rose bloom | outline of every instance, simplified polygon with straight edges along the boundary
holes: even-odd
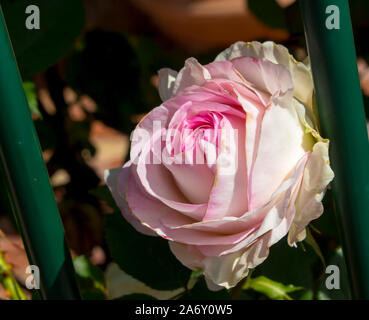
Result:
[[[139,231],[148,235],[156,235],[168,239],[171,251],[187,267],[194,270],[202,269],[210,289],[233,287],[268,256],[270,247],[288,234],[287,239],[289,245],[294,246],[306,237],[306,226],[323,213],[322,199],[328,184],[335,177],[329,165],[328,141],[319,135],[312,105],[313,93],[313,83],[309,66],[294,59],[285,47],[269,42],[237,42],[217,56],[214,62],[203,66],[194,57],[186,60],[185,65],[178,73],[169,69],[159,70],[159,91],[163,103],[151,111],[137,126],[132,136],[131,159],[121,168],[107,171],[105,179],[124,217]]]

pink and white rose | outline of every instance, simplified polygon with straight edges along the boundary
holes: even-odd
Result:
[[[218,55],[214,62],[203,66],[194,57],[186,60],[185,65],[178,73],[169,69],[159,70],[159,90],[163,103],[151,111],[137,126],[132,136],[131,159],[124,167],[106,172],[106,181],[125,218],[140,232],[150,235],[157,235],[169,240],[170,249],[184,265],[193,270],[202,269],[210,288],[234,286],[254,268],[267,258],[270,247],[288,234],[287,241],[291,247],[306,237],[305,229],[311,220],[318,218],[323,212],[322,200],[327,186],[334,176],[329,164],[328,141],[319,135],[312,105],[313,83],[309,66],[295,60],[285,47],[269,42],[238,42]]]

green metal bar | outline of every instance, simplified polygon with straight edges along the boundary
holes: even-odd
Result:
[[[63,228],[40,148],[39,143],[25,95],[3,15],[0,7],[0,146],[1,160],[4,167],[12,197],[12,201],[16,209],[14,213],[22,234],[30,263],[39,267],[41,292],[43,299],[79,299],[79,293],[68,247],[65,240]]]
[[[356,61],[356,56],[349,9],[348,0],[301,0],[300,3],[317,99],[321,124],[324,136],[330,138],[330,150],[331,164],[335,174],[335,178],[332,184],[333,188],[343,243],[345,259],[351,282],[353,298],[360,299],[369,299],[369,145],[362,97]],[[338,14],[339,24],[329,19],[337,10]],[[334,22],[340,29],[329,29],[326,25],[326,19],[330,28]],[[331,5],[337,6],[329,11],[327,7]]]

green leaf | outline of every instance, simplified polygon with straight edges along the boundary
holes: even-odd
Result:
[[[273,28],[279,28],[286,29],[286,20],[284,11],[278,4],[275,0],[266,0],[262,1],[258,0],[247,0],[248,7],[255,15],[259,19],[267,25]]]
[[[191,272],[191,278],[197,278],[201,276],[202,276],[203,272],[203,270],[199,269],[200,270],[195,270]]]
[[[83,255],[74,258],[73,261],[74,267],[77,274],[79,276],[83,278],[91,278],[94,282],[95,286],[102,289],[103,290],[105,290],[105,281],[104,276],[101,270],[96,266],[92,265],[90,261]]]
[[[294,299],[306,299],[306,291],[312,293],[314,286],[315,273],[319,274],[321,271],[321,264],[318,257],[309,245],[304,252],[302,249],[288,246],[286,239],[283,239],[271,247],[269,255],[267,259],[262,264],[257,267],[253,273],[253,277],[264,276],[281,283],[290,283],[300,287],[304,287],[305,291],[298,291],[293,294]]]
[[[65,55],[67,51],[71,48],[77,36],[81,33],[85,22],[84,15],[83,0],[33,0],[30,4],[30,0],[19,0],[15,1],[7,0],[0,0],[11,39],[20,70],[24,77],[28,77],[37,72],[43,71]],[[25,25],[26,18],[30,15],[25,13],[26,7],[31,4],[38,6],[40,13],[40,29],[27,29]]]
[[[271,299],[276,300],[294,300],[287,294],[289,293],[304,289],[301,287],[297,287],[293,285],[285,285],[276,281],[274,281],[268,278],[263,276],[258,277],[249,279],[245,282],[244,290],[251,289],[264,294]]]
[[[40,112],[38,107],[38,103],[36,89],[34,83],[30,81],[25,81],[27,82],[23,82],[23,86],[25,93],[31,112],[39,118],[42,118],[42,116]]]
[[[168,241],[158,237],[152,237],[144,235],[135,230],[123,217],[120,212],[105,215],[105,229],[107,242],[112,256],[120,267],[125,272],[154,289],[163,290],[168,290],[185,287],[192,272],[182,265],[175,257],[169,249]]]
[[[74,267],[76,272],[77,278],[81,292],[82,297],[87,300],[92,299],[106,299],[106,292],[105,279],[103,274],[101,270],[96,266],[92,265],[90,261],[86,257],[82,255],[75,258],[73,260]]]
[[[308,228],[306,228],[307,235],[305,241],[307,243],[311,246],[316,254],[317,254],[321,261],[324,269],[325,271],[326,265],[325,259],[322,253],[318,244],[311,233],[308,226]]]

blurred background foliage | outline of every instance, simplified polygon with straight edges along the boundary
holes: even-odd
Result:
[[[102,180],[104,169],[121,166],[127,159],[130,133],[142,116],[160,103],[157,91],[157,71],[165,66],[179,71],[187,57],[194,56],[203,64],[211,62],[218,52],[236,41],[271,40],[284,44],[299,61],[307,56],[302,24],[297,1],[291,0],[44,0],[0,0],[23,80],[26,93],[66,232],[82,294],[84,299],[348,299],[349,293],[330,189],[324,199],[325,211],[322,217],[311,224],[310,237],[297,248],[290,248],[284,239],[271,248],[270,257],[245,281],[232,290],[208,291],[201,272],[192,272],[181,265],[170,252],[166,240],[140,235],[123,219]],[[0,247],[2,266],[23,285],[25,277],[24,269],[28,262],[7,198],[6,186],[2,175],[0,201]],[[366,111],[369,107],[369,45],[366,37],[369,32],[369,2],[365,0],[350,0],[350,4],[358,56],[358,64]],[[327,290],[325,286],[325,265],[334,264],[340,266],[341,290]],[[25,29],[25,8],[31,4],[40,7],[40,30]],[[0,299],[20,298],[8,290],[9,280],[0,277]],[[28,299],[39,299],[38,291],[30,293],[23,288]]]

